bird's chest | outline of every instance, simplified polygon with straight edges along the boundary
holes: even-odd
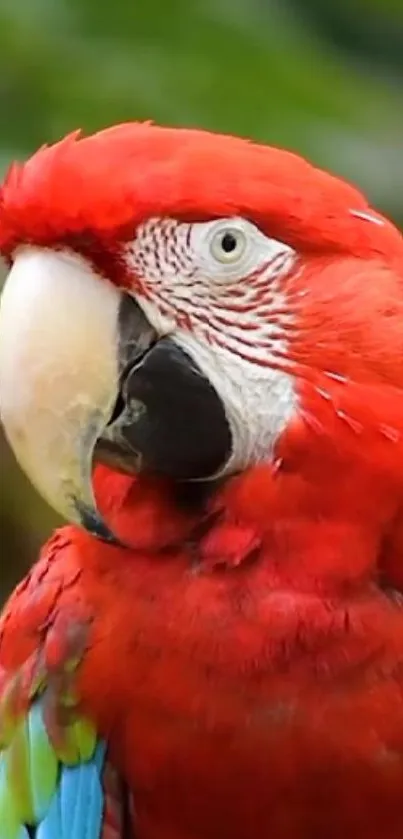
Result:
[[[140,839],[230,839],[253,839],[261,836],[273,839],[338,839],[364,833],[370,839],[400,839],[403,834],[402,794],[403,788],[403,703],[389,702],[388,691],[378,695],[384,715],[391,715],[389,726],[382,724],[378,708],[371,710],[366,703],[364,689],[338,696],[336,686],[325,688],[311,687],[279,677],[256,680],[240,677],[235,682],[210,681],[203,677],[171,671],[170,680],[163,677],[159,692],[145,688],[135,695],[130,712],[117,727],[113,741],[117,759],[135,794]]]
[[[311,615],[305,601],[261,593],[252,596],[244,589],[206,580],[181,579],[177,585],[137,587],[136,596],[121,598],[119,621],[110,614],[108,636],[100,634],[93,654],[115,641],[99,665],[108,701],[101,714],[107,721],[114,760],[135,793],[139,839],[254,839],[261,836],[273,839],[334,839],[365,830],[366,839],[400,839],[403,834],[402,796],[403,786],[403,682],[395,678],[374,678],[382,659],[365,662],[366,650],[359,653],[346,636],[337,636],[337,614],[332,615],[326,632],[318,606]],[[312,637],[303,638],[310,625]]]

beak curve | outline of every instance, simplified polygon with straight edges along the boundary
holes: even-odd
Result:
[[[21,466],[42,496],[66,519],[82,526],[93,535],[115,544],[120,544],[101,517],[93,495],[92,478],[94,458],[118,470],[133,474],[144,471],[162,474],[176,481],[210,481],[228,461],[231,453],[232,439],[222,399],[192,357],[180,347],[175,336],[159,335],[134,297],[118,289],[94,271],[86,260],[73,252],[25,246],[18,250],[3,292],[0,310],[0,415],[7,438]]]
[[[0,414],[6,436],[21,466],[42,496],[66,519],[82,526],[105,541],[117,542],[97,510],[92,489],[92,473],[94,448],[112,414],[119,390],[119,315],[124,295],[105,279],[96,275],[87,262],[75,253],[26,246],[18,250],[3,291],[0,310]]]

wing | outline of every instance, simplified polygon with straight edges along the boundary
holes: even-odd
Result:
[[[12,596],[0,620],[0,839],[117,839],[124,835],[125,798],[123,788],[107,757],[106,745],[99,738],[91,720],[83,715],[75,690],[76,674],[84,655],[92,617],[80,587],[80,570],[65,531],[60,531],[50,542],[38,563]]]

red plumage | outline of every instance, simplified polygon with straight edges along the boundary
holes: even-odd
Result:
[[[74,527],[65,528],[50,541],[37,565],[9,601],[0,626],[0,664],[8,673],[20,667],[39,646],[56,655],[70,624],[83,622],[88,628],[86,653],[77,678],[82,704],[110,745],[111,758],[134,793],[138,839],[253,839],[350,839],[361,834],[368,839],[399,839],[403,834],[403,365],[403,245],[399,232],[379,215],[380,225],[352,215],[351,211],[372,212],[358,191],[290,154],[231,138],[140,125],[119,127],[87,140],[72,138],[39,153],[10,175],[3,189],[0,213],[0,246],[6,254],[21,242],[48,244],[73,243],[122,283],[115,245],[147,217],[161,215],[197,220],[233,214],[243,215],[298,250],[301,264],[286,283],[298,326],[290,332],[288,366],[296,380],[301,409],[278,443],[275,462],[230,479],[201,507],[180,504],[169,480],[122,477],[100,466],[96,470],[95,485],[100,512],[131,550],[101,544]]]
[[[403,781],[403,725],[402,680],[403,618],[398,593],[378,588],[379,567],[377,563],[382,527],[389,512],[382,486],[342,481],[338,493],[345,503],[330,508],[310,479],[294,474],[274,477],[264,468],[234,481],[216,501],[228,523],[227,545],[223,523],[215,561],[221,565],[211,570],[213,532],[187,548],[195,522],[176,521],[161,489],[143,491],[134,485],[124,496],[121,511],[117,513],[118,479],[105,476],[101,495],[115,510],[110,519],[134,540],[139,532],[141,548],[125,555],[115,548],[100,545],[71,527],[52,540],[37,566],[12,599],[3,618],[0,652],[2,666],[10,670],[20,666],[57,626],[81,620],[89,623],[87,648],[78,683],[84,707],[110,741],[112,758],[134,791],[139,837],[207,837],[269,835],[283,839],[348,835],[364,830],[369,838],[399,839],[401,828],[401,792]],[[236,555],[236,570],[227,571],[240,540],[235,528],[255,530],[256,544],[248,562]],[[136,505],[136,492],[144,499]]]
[[[334,251],[362,257],[381,255],[391,262],[396,258],[401,265],[403,260],[401,237],[394,227],[384,219],[384,226],[375,226],[351,215],[351,210],[366,213],[369,204],[359,191],[343,181],[317,169],[297,155],[280,149],[264,147],[238,138],[194,130],[162,128],[146,124],[131,124],[114,127],[82,140],[77,132],[53,146],[40,149],[26,164],[13,166],[3,186],[0,239],[1,250],[7,252],[20,241],[50,244],[71,237],[96,238],[113,247],[118,232],[131,236],[137,224],[151,216],[171,216],[182,219],[199,220],[237,214],[253,220],[272,236],[283,236],[286,229],[289,244],[309,253]]]

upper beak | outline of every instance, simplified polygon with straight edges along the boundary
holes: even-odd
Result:
[[[18,251],[3,292],[0,311],[0,413],[6,435],[18,460],[40,493],[64,518],[83,525],[92,532],[110,541],[115,540],[96,509],[91,480],[94,448],[110,418],[118,396],[120,372],[119,367],[120,342],[119,323],[124,295],[106,280],[96,275],[84,259],[69,251],[54,251],[26,246]],[[141,334],[137,338],[141,345]]]
[[[193,359],[170,337],[158,335],[134,297],[117,289],[107,280],[95,273],[88,262],[73,252],[25,246],[18,250],[3,292],[0,311],[0,414],[7,437],[20,464],[43,497],[64,517],[83,526],[95,535],[112,542],[116,540],[97,510],[92,487],[93,457],[133,473],[146,468],[180,480],[210,478],[228,461],[231,450],[231,435],[222,400]]]

